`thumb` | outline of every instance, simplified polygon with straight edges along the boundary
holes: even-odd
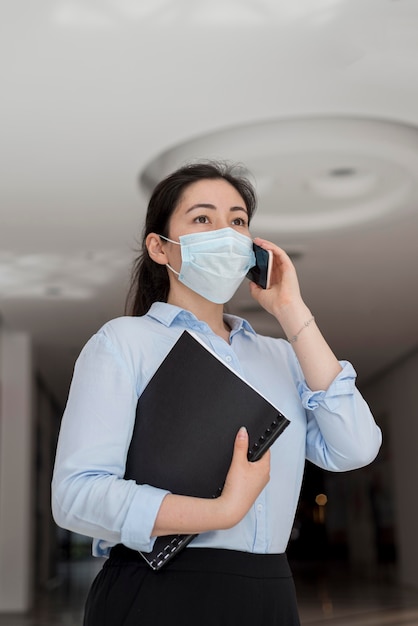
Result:
[[[249,438],[247,430],[244,426],[239,429],[235,439],[234,449],[234,453],[247,456],[248,450]]]

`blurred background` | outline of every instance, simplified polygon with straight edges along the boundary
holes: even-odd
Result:
[[[126,291],[150,191],[159,179],[188,160],[215,158],[239,163],[255,184],[260,201],[251,232],[285,247],[295,262],[305,299],[338,357],[352,361],[358,373],[358,386],[368,401],[383,432],[384,442],[376,462],[361,471],[333,475],[308,465],[289,551],[302,594],[320,620],[333,618],[332,600],[328,590],[343,572],[344,585],[363,579],[409,593],[418,608],[418,506],[416,497],[418,424],[415,390],[418,371],[418,5],[415,0],[37,0],[13,0],[0,6],[0,162],[0,621],[35,610],[53,598],[68,598],[77,608],[98,564],[90,556],[90,540],[57,529],[50,515],[50,482],[57,436],[75,359],[86,340],[107,320],[123,315]],[[282,336],[280,327],[250,299],[246,282],[232,300],[229,310],[248,319],[259,333]]]

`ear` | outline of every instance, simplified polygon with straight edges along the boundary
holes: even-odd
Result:
[[[163,265],[167,264],[168,260],[165,253],[163,244],[159,235],[154,233],[150,233],[146,238],[145,242],[150,258],[157,263]]]

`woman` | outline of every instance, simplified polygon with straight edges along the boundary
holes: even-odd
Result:
[[[144,230],[142,252],[136,264],[130,294],[131,315],[108,322],[85,346],[77,362],[60,433],[53,482],[52,504],[55,520],[60,526],[93,537],[93,554],[109,557],[92,586],[86,605],[85,625],[181,624],[270,625],[294,626],[299,624],[293,582],[285,553],[295,513],[306,458],[324,469],[335,471],[350,470],[371,463],[380,448],[381,436],[367,405],[355,387],[355,373],[350,363],[338,361],[322,336],[312,314],[301,297],[295,268],[284,250],[259,237],[253,241],[273,254],[271,287],[266,290],[249,282],[252,298],[277,319],[290,341],[257,335],[246,321],[224,312],[224,303],[230,298],[254,262],[249,224],[257,202],[251,185],[227,165],[209,162],[184,166],[157,185],[150,200]],[[241,428],[236,437],[232,461],[221,496],[215,500],[182,496],[124,479],[126,456],[134,424],[137,399],[176,340],[186,328],[193,331],[290,419],[292,423],[261,459],[253,464],[247,461],[248,434]],[[149,552],[157,536],[177,533],[198,533],[196,539],[158,573],[151,571],[138,552]]]

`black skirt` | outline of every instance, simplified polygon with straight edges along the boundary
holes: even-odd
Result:
[[[86,602],[84,626],[217,626],[300,626],[292,574],[285,554],[264,555],[222,549],[200,548],[187,548],[158,572],[151,570],[138,553],[120,545],[113,548],[109,557],[93,583]]]

